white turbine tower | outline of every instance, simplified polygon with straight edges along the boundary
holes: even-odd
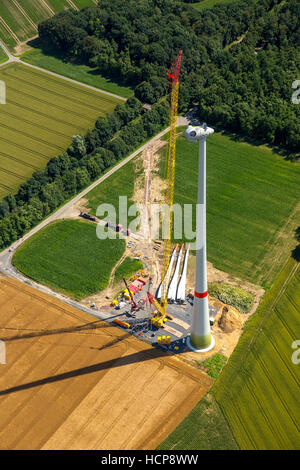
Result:
[[[211,333],[209,314],[207,280],[206,240],[206,138],[213,134],[214,130],[210,128],[205,123],[201,126],[188,126],[185,132],[185,136],[189,142],[199,142],[198,180],[198,199],[196,217],[196,273],[193,312],[191,333],[187,340],[188,345],[193,351],[204,352],[211,350],[215,346],[215,341]]]

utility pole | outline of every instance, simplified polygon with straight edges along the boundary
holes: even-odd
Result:
[[[190,349],[197,352],[206,352],[214,348],[215,341],[211,333],[209,314],[208,298],[207,275],[206,235],[206,141],[207,137],[213,134],[214,130],[210,128],[204,123],[202,126],[188,126],[185,132],[185,136],[189,142],[199,142],[198,179],[198,196],[196,216],[196,264],[195,287],[191,334],[187,339],[187,343]]]

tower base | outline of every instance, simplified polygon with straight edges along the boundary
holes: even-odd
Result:
[[[213,349],[215,345],[215,340],[213,336],[211,334],[211,344],[207,347],[202,349],[198,349],[192,346],[190,338],[190,335],[189,338],[188,336],[186,341],[188,346],[191,350],[195,352],[204,353],[209,351]]]

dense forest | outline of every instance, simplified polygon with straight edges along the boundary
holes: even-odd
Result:
[[[45,45],[51,44],[55,49],[65,54],[72,60],[76,59],[97,67],[100,73],[135,87],[135,96],[143,102],[154,103],[168,91],[166,72],[179,50],[183,50],[180,98],[180,110],[185,111],[194,104],[198,102],[200,117],[211,124],[286,148],[295,153],[300,147],[300,107],[292,103],[292,83],[300,77],[300,0],[243,0],[221,5],[199,12],[187,3],[170,0],[101,0],[98,7],[89,7],[79,12],[71,11],[63,12],[39,25],[39,36]]]
[[[187,3],[171,0],[101,0],[98,7],[89,7],[79,11],[65,11],[39,24],[39,35],[44,47],[50,47],[67,58],[98,67],[100,73],[134,87],[134,95],[123,105],[118,105],[114,112],[98,119],[85,136],[74,136],[72,144],[65,153],[50,160],[44,171],[36,171],[30,179],[21,185],[16,195],[9,195],[0,202],[0,250],[8,246],[55,209],[99,176],[105,170],[168,124],[168,88],[167,71],[179,50],[183,50],[180,92],[180,112],[185,111],[196,104],[200,118],[213,125],[285,148],[295,153],[300,151],[300,106],[292,103],[292,83],[300,77],[300,30],[299,26],[300,0],[242,0],[199,12]],[[153,104],[152,109],[143,115],[142,102]]]

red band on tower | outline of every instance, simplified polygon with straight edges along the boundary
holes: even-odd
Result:
[[[204,292],[205,293],[200,293],[196,291],[194,293],[195,297],[200,298],[206,298],[204,297],[208,296],[208,291]]]

